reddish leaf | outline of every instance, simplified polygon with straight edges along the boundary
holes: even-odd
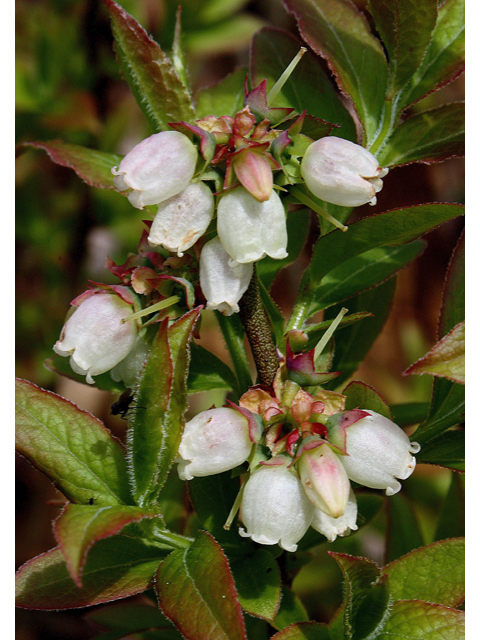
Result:
[[[271,640],[331,640],[331,636],[328,627],[322,623],[312,622],[306,622],[304,623],[294,624],[284,629],[278,633],[272,636]]]
[[[246,640],[245,626],[233,579],[226,557],[221,548],[208,533],[200,532],[199,536],[186,551],[174,551],[159,567],[156,576],[156,588],[160,607],[167,617],[172,620],[187,640]]]
[[[91,547],[100,540],[115,535],[126,525],[147,517],[153,517],[154,514],[146,512],[138,507],[118,505],[102,507],[68,504],[54,524],[54,530],[55,536],[65,558],[70,575],[80,589],[82,585],[82,571]]]

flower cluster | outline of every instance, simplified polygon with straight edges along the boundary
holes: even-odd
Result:
[[[240,517],[244,526],[239,529],[240,535],[266,545],[279,544],[284,550],[293,551],[310,526],[332,541],[357,529],[357,503],[350,481],[372,488],[385,490],[386,495],[393,495],[401,489],[400,481],[412,475],[416,463],[414,455],[420,448],[419,443],[411,442],[403,430],[386,417],[370,410],[344,410],[345,397],[338,393],[322,390],[312,395],[284,376],[280,369],[273,390],[254,386],[242,396],[238,406],[214,408],[199,414],[186,424],[179,451],[178,470],[181,479],[188,480],[196,476],[206,476],[233,469],[246,462],[250,463],[242,486]]]

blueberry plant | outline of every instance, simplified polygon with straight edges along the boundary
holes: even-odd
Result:
[[[110,629],[98,638],[186,638],[190,640],[321,640],[397,638],[458,640],[463,637],[463,537],[446,535],[424,545],[410,526],[412,515],[398,494],[419,462],[463,471],[464,359],[464,238],[459,238],[447,270],[436,345],[405,372],[434,376],[431,402],[388,405],[371,386],[352,378],[381,330],[391,305],[396,273],[424,251],[423,234],[464,214],[459,203],[429,203],[377,212],[377,193],[388,189],[399,165],[438,162],[463,154],[463,103],[455,102],[421,110],[416,103],[457,77],[463,70],[464,0],[369,0],[362,11],[350,0],[284,0],[285,9],[295,18],[301,40],[279,28],[263,27],[251,40],[249,66],[192,99],[182,48],[181,13],[177,15],[172,51],[168,56],[129,13],[113,0],[103,0],[111,21],[117,58],[123,74],[152,132],[122,156],[56,140],[24,143],[45,150],[54,162],[73,169],[89,186],[118,191],[132,210],[131,232],[139,243],[120,265],[105,255],[109,283],[93,282],[74,299],[47,366],[55,372],[118,395],[114,410],[129,421],[124,445],[99,420],[62,397],[19,378],[17,382],[17,448],[66,498],[53,527],[58,546],[25,563],[17,573],[17,604],[23,608],[53,610],[89,607],[145,593],[144,601],[94,611],[91,617]],[[399,550],[385,566],[334,547],[330,552],[343,574],[343,602],[330,621],[311,620],[291,583],[300,567],[310,563],[309,549],[351,538],[389,500],[399,515]],[[308,237],[309,209],[317,219],[317,231],[292,309],[284,315],[271,297],[271,286],[279,271],[297,260]],[[200,344],[204,314],[213,313],[229,354],[229,364]],[[223,390],[225,401],[185,420],[191,393]],[[351,223],[354,208],[370,203],[373,212]],[[189,505],[181,519],[177,508],[188,494]],[[137,224],[134,210],[142,210],[145,219]]]

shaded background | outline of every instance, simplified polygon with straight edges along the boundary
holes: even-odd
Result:
[[[144,213],[135,210],[120,193],[88,187],[70,170],[53,164],[43,151],[19,148],[16,161],[17,251],[16,347],[17,375],[61,394],[101,418],[120,439],[124,439],[127,422],[109,415],[112,395],[59,377],[42,366],[60,332],[70,301],[85,289],[88,280],[112,281],[103,264],[107,255],[120,264],[136,248]],[[16,142],[56,139],[123,155],[150,132],[116,64],[108,14],[99,0],[17,0]],[[436,329],[446,268],[462,228],[462,221],[455,220],[427,235],[428,247],[422,256],[399,274],[391,317],[355,377],[373,386],[390,403],[430,400],[431,378],[426,376],[401,377],[402,372],[436,343]],[[197,0],[182,1],[182,23],[192,90],[213,84],[238,67],[248,65],[248,45],[253,32],[268,24],[282,27],[297,35],[295,24],[279,0],[217,0],[203,5],[210,9],[199,13]],[[383,509],[357,536],[315,548],[314,560],[298,574],[294,584],[311,617],[323,622],[329,619],[341,601],[341,575],[336,563],[327,555],[328,548],[367,556],[383,564],[387,518]],[[62,498],[45,478],[20,457],[17,461],[17,566],[56,545],[50,522],[59,514]],[[435,165],[412,165],[392,170],[385,180],[375,211],[428,202],[463,202],[464,167],[462,158]],[[433,541],[442,503],[454,475],[448,470],[420,465],[402,494],[414,503],[414,511],[426,543]],[[81,639],[96,636],[96,630],[83,619],[88,610],[58,613],[19,611],[17,635],[19,640]],[[122,6],[137,19],[167,52],[171,46],[177,0],[122,0]],[[308,245],[298,262],[282,272],[273,285],[272,296],[288,316],[308,254]],[[420,109],[464,98],[463,77],[419,103]],[[221,356],[225,352],[213,320],[206,318],[202,325],[204,345]],[[192,413],[223,401],[222,394],[203,394],[192,398]],[[368,205],[355,211],[356,218],[373,212]],[[454,521],[448,535],[462,535]],[[312,224],[311,241],[316,238],[316,227]]]

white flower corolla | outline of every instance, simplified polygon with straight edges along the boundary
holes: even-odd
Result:
[[[178,451],[180,458],[178,465],[178,475],[183,480],[190,480],[194,477],[208,476],[230,470],[243,463],[248,457],[252,448],[252,441],[250,440],[248,419],[235,409],[222,407],[201,412],[186,424]]]
[[[316,530],[322,534],[331,542],[335,540],[337,536],[343,537],[349,535],[350,532],[358,529],[356,522],[358,509],[356,499],[352,489],[351,489],[347,505],[343,515],[337,518],[332,518],[319,509],[315,509],[311,526]]]
[[[387,418],[373,411],[365,410],[369,415],[346,427],[337,425],[329,433],[330,441],[346,450],[347,455],[341,457],[343,465],[350,479],[367,487],[386,490],[386,495],[392,495],[400,491],[401,485],[398,479],[404,480],[412,474],[416,465],[416,461],[412,454],[418,453],[420,446],[417,442],[411,442],[403,430]]]
[[[342,206],[355,207],[368,203],[372,205],[376,204],[376,193],[383,188],[382,178],[388,173],[388,169],[384,169],[380,167],[374,155],[362,147],[350,141],[332,136],[328,136],[315,141],[308,147],[301,164],[301,173],[309,190],[316,196],[326,202]]]
[[[230,264],[247,263],[257,261],[267,255],[275,259],[282,259],[288,256],[286,249],[287,241],[286,214],[280,198],[274,190],[268,200],[259,203],[244,187],[238,187],[221,197],[217,210],[217,231],[224,248],[231,257]]]
[[[344,514],[350,493],[350,482],[340,459],[326,443],[304,451],[300,456],[297,464],[301,481],[307,495],[314,505],[332,518],[338,518]]]
[[[114,185],[120,191],[131,190],[127,197],[134,207],[141,209],[146,205],[158,204],[172,197],[185,189],[194,175],[198,154],[197,150],[188,137],[178,131],[165,131],[152,135],[138,144],[123,158],[118,167],[113,167],[112,172],[115,176]]]
[[[160,204],[152,224],[148,238],[149,244],[153,246],[162,246],[181,257],[184,251],[192,247],[195,243],[205,232],[213,217],[215,204],[212,192],[205,183],[201,182],[192,183],[184,190]]]
[[[127,388],[133,388],[136,384],[137,380],[149,353],[149,348],[147,344],[139,334],[132,348],[126,357],[114,367],[110,372],[113,380],[117,381],[122,381]]]
[[[230,257],[224,249],[218,236],[205,244],[200,254],[200,285],[207,302],[206,309],[217,310],[227,316],[238,313],[239,309],[238,303],[248,287],[253,273],[253,264],[238,264],[232,268],[229,264]]]
[[[105,291],[99,291],[85,298],[69,317],[62,329],[60,337],[52,349],[60,356],[70,356],[70,365],[73,371],[81,375],[86,375],[86,383],[94,384],[93,376],[109,371],[126,357],[134,345],[138,331],[135,321],[121,322],[134,312],[132,306],[116,294]]]
[[[240,528],[239,532],[242,537],[250,537],[257,543],[268,545],[278,544],[284,549],[292,552],[296,550],[298,541],[303,537],[311,523],[314,511],[314,506],[307,497],[298,476],[288,468],[286,464],[279,465],[266,465],[262,466],[252,473],[245,486],[242,499],[240,516],[247,530]]]

